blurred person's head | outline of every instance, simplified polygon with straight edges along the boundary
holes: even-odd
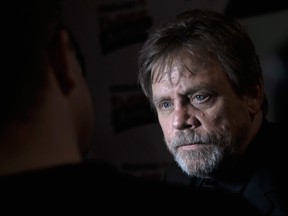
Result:
[[[85,78],[85,64],[83,56],[77,42],[72,33],[63,23],[61,4],[60,0],[17,0],[15,1],[7,1],[1,6],[2,10],[9,11],[9,15],[1,21],[4,51],[2,57],[2,67],[0,91],[2,101],[0,127],[0,148],[5,149],[6,153],[11,154],[14,150],[21,156],[29,153],[32,161],[33,155],[40,154],[36,157],[46,158],[52,157],[50,163],[80,160],[91,141],[94,121],[92,100]],[[42,148],[42,152],[37,152],[36,148]],[[48,154],[55,152],[54,158]],[[42,159],[38,159],[40,165]]]

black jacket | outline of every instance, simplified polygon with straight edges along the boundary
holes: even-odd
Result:
[[[236,216],[249,215],[257,215],[255,209],[238,197],[232,195],[219,190],[194,189],[183,185],[171,183],[167,183],[157,180],[142,178],[122,173],[112,166],[98,161],[87,163],[61,165],[40,170],[31,171],[8,176],[4,176],[0,177],[0,189],[2,198],[0,204],[2,211],[12,214],[19,211],[21,214],[36,215],[52,215],[57,214],[70,215],[147,215],[184,214],[188,212],[195,216],[212,215],[232,215]]]
[[[175,163],[165,172],[164,181],[188,185],[193,188],[217,187],[238,195],[242,197],[258,209],[262,215],[271,215],[284,216],[288,215],[288,192],[287,187],[288,183],[287,172],[287,161],[288,155],[286,152],[288,142],[285,127],[264,120],[260,130],[254,140],[250,143],[248,148],[243,157],[235,162],[227,161],[219,171],[213,180],[209,179],[210,180],[195,178],[189,178]]]

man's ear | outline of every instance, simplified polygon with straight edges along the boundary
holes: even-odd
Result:
[[[71,46],[70,40],[68,32],[64,29],[63,29],[59,31],[59,32],[57,40],[53,47],[50,51],[50,57],[53,69],[54,69],[55,75],[60,87],[62,90],[64,94],[68,94],[73,88],[75,84],[73,77],[73,73],[72,75],[70,69],[71,53],[75,52]]]
[[[246,103],[248,107],[249,111],[252,114],[250,115],[255,115],[261,108],[264,98],[264,92],[263,83],[261,82],[253,88],[253,90],[251,94],[245,97]]]

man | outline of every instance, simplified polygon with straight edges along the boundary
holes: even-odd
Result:
[[[162,24],[151,31],[139,54],[139,81],[144,92],[155,109],[162,129],[167,147],[175,159],[177,166],[167,170],[164,180],[187,184],[194,188],[216,187],[242,197],[254,206],[264,215],[287,215],[287,187],[285,169],[283,165],[284,155],[281,127],[267,121],[266,116],[268,109],[268,104],[265,96],[261,68],[252,42],[245,30],[239,23],[215,12],[200,10],[191,10],[178,15],[175,19]]]

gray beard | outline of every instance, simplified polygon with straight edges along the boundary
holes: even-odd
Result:
[[[188,174],[189,176],[193,176],[202,178],[207,177],[218,167],[220,163],[223,159],[224,152],[223,148],[219,148],[219,147],[212,144],[206,145],[203,144],[199,149],[191,151],[187,150],[183,150],[177,151],[177,152],[174,156],[175,160],[182,170]]]
[[[176,136],[171,142],[170,145],[167,144],[169,150],[173,155],[175,160],[183,171],[187,173],[189,176],[198,177],[209,177],[219,166],[223,160],[227,155],[232,155],[237,151],[237,147],[243,138],[244,134],[237,134],[239,135],[232,138],[230,133],[226,131],[218,133],[217,135],[211,134],[200,135],[190,131],[180,131]],[[194,150],[185,150],[182,148],[177,148],[186,144],[190,144],[195,143],[199,144],[198,148]],[[237,143],[232,143],[233,139],[237,141]]]

